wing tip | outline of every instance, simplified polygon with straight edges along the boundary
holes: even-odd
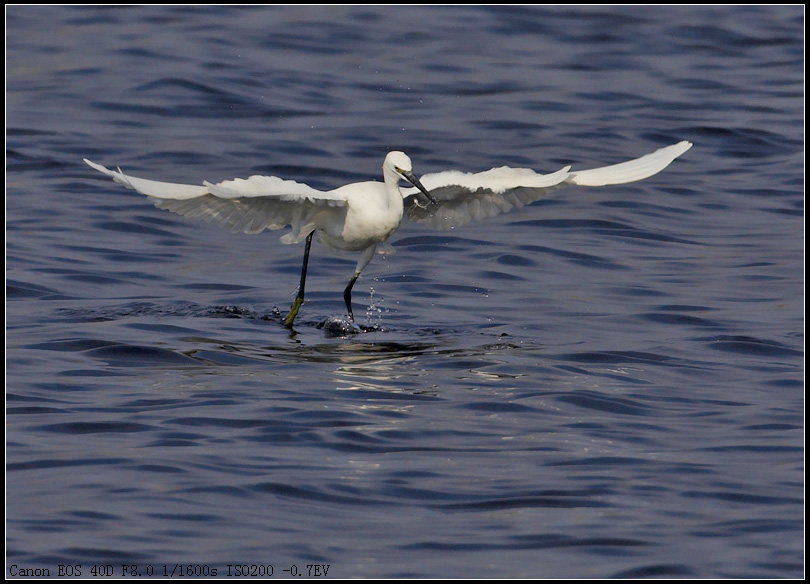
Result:
[[[582,171],[572,172],[569,182],[582,186],[606,186],[633,182],[651,177],[663,170],[692,147],[693,143],[687,140],[663,147],[647,155],[622,163]]]
[[[673,145],[666,148],[671,148],[679,153],[676,155],[679,156],[687,151],[692,148],[694,144],[690,141],[686,140],[683,140]]]
[[[109,175],[111,171],[110,171],[105,167],[86,158],[81,159],[88,165],[92,168],[98,171]]]

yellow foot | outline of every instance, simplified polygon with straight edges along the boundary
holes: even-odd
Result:
[[[284,321],[284,327],[291,328],[294,320],[297,315],[302,304],[304,299],[300,297],[296,297],[287,316]]]

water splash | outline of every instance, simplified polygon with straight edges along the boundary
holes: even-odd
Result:
[[[379,299],[375,300],[375,292],[373,287],[370,287],[370,294],[369,305],[366,310],[366,319],[369,326],[375,328],[379,328],[382,323],[382,316],[385,309],[380,306],[384,301],[384,297],[379,297]]]

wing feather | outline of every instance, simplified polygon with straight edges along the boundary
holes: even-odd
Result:
[[[568,180],[572,184],[584,186],[603,186],[628,183],[644,179],[654,175],[661,171],[677,158],[692,147],[692,143],[684,140],[678,143],[661,149],[633,160],[609,166],[588,170],[572,172]]]
[[[103,166],[85,159],[86,164],[112,178],[116,182],[145,195],[158,207],[187,217],[203,219],[208,222],[215,221],[234,232],[258,233],[266,229],[277,230],[289,225],[293,230],[282,238],[283,243],[295,243],[301,241],[316,227],[315,216],[326,207],[346,206],[346,198],[331,192],[322,192],[299,182],[266,176],[252,176],[247,179],[236,179],[214,184],[205,181],[201,186],[170,183],[138,178],[107,169]]]
[[[549,175],[541,175],[529,169],[516,169],[502,167],[475,174],[452,171],[425,175],[419,180],[439,204],[429,206],[427,199],[415,188],[402,189],[405,199],[405,216],[412,221],[427,223],[436,229],[447,230],[467,223],[492,217],[526,205],[561,187],[569,176],[569,166]]]
[[[691,148],[692,143],[683,141],[630,161],[600,168],[581,171],[570,171],[570,166],[551,174],[541,175],[530,169],[502,167],[475,174],[451,171],[423,175],[420,180],[439,205],[428,205],[427,199],[415,188],[401,188],[405,201],[405,216],[412,221],[426,223],[437,229],[446,230],[474,221],[491,217],[531,203],[569,184],[584,186],[603,186],[627,183],[650,177],[667,167],[671,162]]]

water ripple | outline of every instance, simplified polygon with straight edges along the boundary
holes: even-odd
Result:
[[[324,564],[339,578],[793,578],[803,576],[804,429],[804,14],[796,6],[119,6],[7,6],[6,357],[7,559],[20,566],[120,564],[215,566],[272,562],[275,568]],[[342,292],[357,260],[313,246],[306,300],[294,331],[282,326],[300,274],[301,247],[280,245],[277,231],[248,237],[157,210],[144,197],[92,175],[82,157],[155,179],[196,184],[266,173],[329,189],[354,181],[378,179],[385,151],[408,151],[418,175],[450,169],[475,172],[504,165],[548,171],[613,164],[684,138],[695,147],[659,175],[637,183],[593,189],[569,187],[513,213],[445,232],[405,224],[390,241],[398,253],[376,257],[353,289],[360,319],[347,326]]]

